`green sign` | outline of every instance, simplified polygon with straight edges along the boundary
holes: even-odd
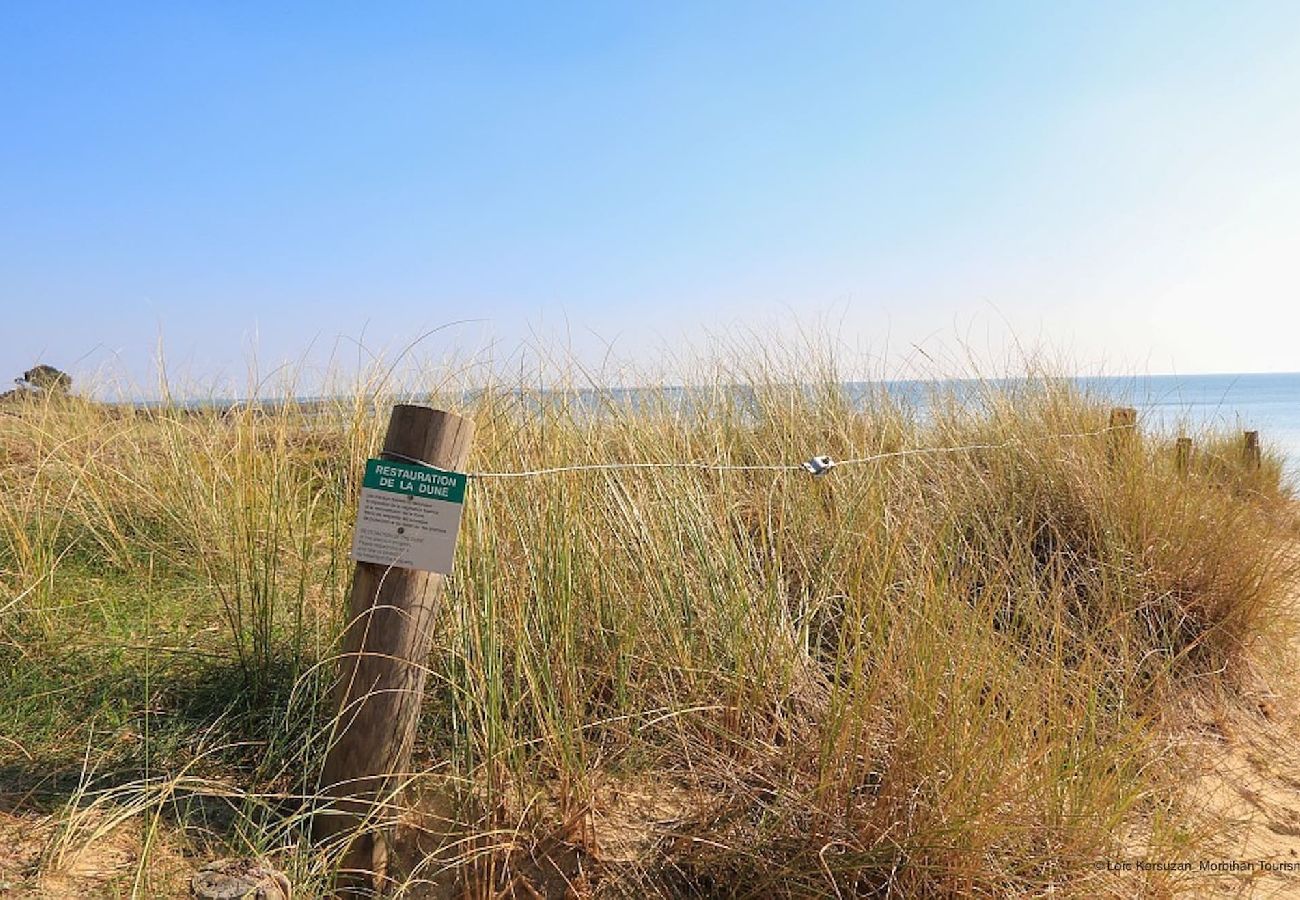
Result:
[[[362,487],[369,489],[461,504],[464,500],[467,475],[416,464],[379,459],[369,459],[367,463]]]
[[[463,508],[467,475],[417,464],[370,458],[366,464],[351,554],[356,561],[400,568],[449,574],[453,568],[455,547]]]

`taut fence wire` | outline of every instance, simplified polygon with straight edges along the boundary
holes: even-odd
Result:
[[[819,477],[834,468],[865,464],[902,457],[1007,449],[1026,446],[1026,441],[1014,439],[997,443],[984,443],[937,447],[921,447],[882,452],[835,461],[827,456],[813,456],[809,460],[797,463],[735,464],[702,461],[628,462],[613,462],[565,465],[525,470],[503,471],[476,471],[466,473],[468,478],[477,480],[530,478],[567,473],[630,470],[663,470],[667,469],[726,472],[760,471],[781,472],[801,472]],[[1132,430],[1130,425],[1112,425],[1098,430],[1081,432],[1048,434],[1043,439],[1070,440],[1096,437],[1117,431]],[[422,460],[385,452],[384,456],[422,465],[430,465]]]

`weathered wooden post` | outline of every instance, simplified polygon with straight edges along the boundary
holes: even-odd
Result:
[[[360,828],[379,814],[378,804],[388,800],[408,768],[424,691],[432,631],[459,523],[459,505],[454,506],[454,522],[441,523],[419,518],[423,509],[463,502],[465,475],[448,476],[464,470],[474,432],[472,421],[444,411],[416,405],[396,405],[392,412],[380,459],[368,462],[352,558],[392,558],[390,563],[358,561],[355,567],[335,695],[335,737],[327,752],[320,783],[321,793],[331,800],[314,816],[313,829],[316,840],[336,839],[345,845],[341,866],[346,881],[378,880],[385,870],[386,850],[373,827]],[[404,556],[420,535],[439,545],[440,562],[414,561]],[[363,518],[378,524],[363,535]]]
[[[1242,456],[1242,461],[1246,470],[1252,472],[1257,471],[1261,464],[1261,455],[1258,431],[1244,431],[1243,435]]]
[[[1113,464],[1134,445],[1136,435],[1137,415],[1137,409],[1130,407],[1115,407],[1109,412],[1108,457]]]
[[[1176,439],[1175,456],[1175,467],[1177,474],[1181,477],[1186,477],[1189,471],[1192,448],[1192,438],[1183,436]]]

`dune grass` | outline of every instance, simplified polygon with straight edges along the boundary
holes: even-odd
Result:
[[[376,824],[390,839],[389,893],[398,896],[884,896],[1131,895],[1134,881],[1098,865],[1115,858],[1193,858],[1208,833],[1179,807],[1181,710],[1192,695],[1240,696],[1285,643],[1294,517],[1277,458],[1247,471],[1230,435],[1200,435],[1190,473],[1175,471],[1173,435],[1106,433],[1108,402],[1047,376],[939,390],[920,407],[877,390],[850,391],[821,363],[799,372],[716,364],[689,377],[696,389],[535,390],[520,382],[437,392],[431,401],[476,420],[471,470],[493,472],[612,461],[765,464],[969,445],[975,450],[887,457],[815,477],[799,472],[680,469],[576,472],[471,482],[458,556],[438,627],[421,739],[406,791]],[[29,399],[0,408],[0,813],[42,823],[40,852],[20,871],[0,873],[16,889],[38,892],[103,843],[128,839],[129,853],[96,886],[110,895],[170,896],[200,860],[232,855],[270,858],[310,897],[324,892],[333,875],[331,848],[311,846],[308,827],[331,718],[328,696],[350,574],[347,553],[363,461],[377,450],[393,395],[363,381],[344,399],[300,405],[127,409],[74,398]],[[1182,873],[1144,872],[1140,888],[1157,895],[1195,889]]]

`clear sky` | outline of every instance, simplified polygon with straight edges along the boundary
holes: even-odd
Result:
[[[1066,355],[1080,371],[1300,371],[1300,2],[755,3],[689,2],[492,3],[36,2],[0,6],[0,381],[41,360],[85,373],[105,365],[145,379],[160,336],[172,365],[199,380],[240,372],[253,345],[263,366],[345,339],[384,351],[447,321],[478,319],[430,338],[434,350],[567,334],[580,356],[612,343],[615,354],[641,360],[703,333],[830,321],[847,341],[893,355],[955,335],[991,345],[1008,332]]]

